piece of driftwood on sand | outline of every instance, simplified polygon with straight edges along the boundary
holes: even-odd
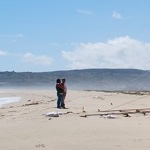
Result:
[[[98,109],[98,112],[116,112],[114,111],[118,112],[116,111],[121,112],[135,111],[145,111],[143,110],[147,111],[145,110],[150,110],[150,108],[133,108],[131,109],[111,109],[100,111],[102,110]]]
[[[80,115],[82,117],[95,116],[99,116],[114,115],[124,115],[124,117],[130,117],[130,114],[137,114],[137,113],[145,115],[148,113],[150,113],[150,108],[141,108],[139,109],[129,109],[115,110],[110,110],[100,111],[98,108],[98,113],[93,113],[87,114],[89,113],[82,113],[84,114]]]

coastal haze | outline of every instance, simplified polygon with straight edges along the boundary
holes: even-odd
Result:
[[[150,73],[148,70],[128,69],[84,69],[80,70],[71,70],[65,71],[43,72],[13,72],[15,71],[10,72],[6,71],[7,72],[0,72],[0,88],[26,88],[31,89],[29,88],[40,89],[55,89],[55,85],[57,77],[58,78],[66,78],[67,82],[67,85],[68,89],[73,90],[94,90],[115,91],[149,91],[150,89],[150,84],[149,86],[150,78]]]

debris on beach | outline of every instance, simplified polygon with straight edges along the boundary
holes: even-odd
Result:
[[[34,146],[37,148],[45,148],[45,145],[43,144],[38,144]]]
[[[49,120],[51,120],[50,116],[51,117],[59,117],[61,115],[74,114],[78,114],[80,113],[75,113],[71,111],[65,112],[60,112],[54,111],[52,112],[47,113],[45,114],[41,114],[44,116],[49,117]]]
[[[44,115],[47,117],[60,117],[58,116],[65,114],[61,112],[50,112]]]
[[[24,106],[28,106],[33,105],[38,105],[40,103],[38,102],[34,102],[26,104],[22,105]]]
[[[83,106],[82,111],[84,114],[86,112]]]
[[[46,114],[42,114],[45,115],[47,117],[59,117],[60,115],[73,114],[77,114],[79,113],[74,113],[71,111],[66,112],[62,112],[52,111],[54,112],[50,112]]]
[[[97,99],[104,100],[104,98],[100,96],[93,96],[93,98]]]
[[[110,110],[100,111],[100,110],[99,108],[97,113],[85,113],[79,116],[82,117],[97,116],[101,116],[105,118],[109,118],[113,119],[118,118],[115,116],[120,116],[118,115],[125,117],[131,117],[131,114],[143,114],[144,116],[149,113],[150,113],[150,108],[142,108],[138,109],[129,109],[115,110]]]
[[[104,115],[101,117],[108,119],[116,119],[117,117],[113,115]]]

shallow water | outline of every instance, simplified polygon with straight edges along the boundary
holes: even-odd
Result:
[[[19,97],[4,97],[0,98],[0,107],[5,104],[12,103],[13,102],[17,102],[21,100],[21,98]]]

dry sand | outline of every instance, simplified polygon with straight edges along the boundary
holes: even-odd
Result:
[[[0,97],[9,97],[15,96],[23,98],[20,102],[12,103],[4,106],[0,108],[0,150],[86,150],[150,150],[150,113],[133,113],[139,109],[150,108],[150,97],[149,93],[139,94],[128,94],[107,92],[91,91],[68,91],[66,99],[66,105],[69,109],[56,109],[56,92],[51,90],[1,90]],[[114,110],[132,109],[136,110],[130,110],[131,114],[127,117],[123,114],[116,114],[118,113],[123,113],[119,111],[111,111]],[[59,112],[63,114],[58,117],[47,117],[44,115],[51,112]],[[115,114],[108,114],[109,113],[117,113]],[[107,115],[101,115],[106,113]],[[150,109],[145,110],[149,111]]]

